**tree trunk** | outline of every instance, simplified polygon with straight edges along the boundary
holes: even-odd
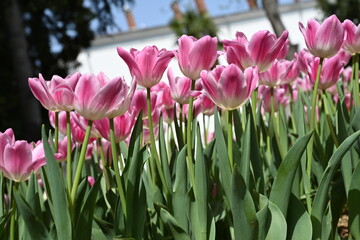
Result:
[[[276,0],[262,0],[263,7],[276,35],[279,37],[286,30],[284,25],[282,21],[281,20],[280,15],[278,9],[278,1]],[[292,44],[290,43],[289,51],[287,57],[288,59],[292,59],[294,54],[298,49],[298,45]]]
[[[13,67],[13,75],[16,82],[17,80],[18,91],[21,105],[20,108],[22,118],[21,125],[21,133],[16,134],[22,138],[33,141],[40,139],[41,117],[40,106],[38,102],[32,94],[28,85],[28,78],[33,75],[31,62],[27,52],[28,48],[23,26],[22,18],[19,6],[17,0],[4,0],[3,5],[4,20],[7,30],[8,44],[9,50],[12,54],[11,62]],[[17,112],[17,109],[13,110]]]

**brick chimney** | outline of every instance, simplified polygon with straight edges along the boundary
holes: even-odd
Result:
[[[124,7],[123,9],[129,29],[130,30],[134,30],[136,29],[136,25],[134,17],[132,12],[130,8],[126,8]]]
[[[251,9],[255,9],[258,8],[257,1],[255,0],[247,0],[249,8]]]
[[[206,8],[205,0],[195,0],[196,5],[198,9],[199,13],[207,13],[207,6]]]
[[[172,2],[171,7],[174,13],[175,19],[179,20],[182,19],[183,16],[177,1],[173,1],[175,2]]]

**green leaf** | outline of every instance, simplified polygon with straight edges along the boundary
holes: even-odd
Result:
[[[231,176],[232,176],[228,157],[227,148],[222,130],[219,119],[218,112],[216,112],[214,117],[215,119],[215,128],[216,148],[218,156],[219,163],[218,164],[220,172],[221,178],[221,184],[224,190],[227,199],[230,200],[231,194],[232,196],[230,185],[231,187]]]
[[[271,221],[269,229],[267,235],[265,239],[268,240],[274,240],[272,239],[280,240],[284,240],[286,239],[287,231],[287,224],[285,219],[281,211],[275,204],[270,201],[268,207],[270,211],[271,215]]]
[[[93,218],[94,212],[95,204],[100,187],[100,182],[102,177],[102,173],[97,177],[96,181],[85,198],[84,204],[80,212],[80,214],[75,230],[75,239],[91,239],[91,234]]]
[[[281,164],[276,175],[271,191],[269,199],[272,202],[277,205],[282,212],[285,217],[286,215],[288,206],[293,182],[295,174],[300,162],[301,158],[312,135],[312,131],[301,138],[297,140],[288,152],[285,158]]]
[[[36,215],[32,210],[26,201],[21,197],[17,191],[14,191],[14,196],[17,206],[21,216],[23,219],[27,230],[32,239],[48,239],[50,238],[49,233],[45,226]]]
[[[172,201],[173,206],[174,216],[178,223],[181,228],[188,232],[188,217],[189,213],[190,205],[189,199],[187,193],[187,171],[186,162],[187,150],[185,145],[180,152],[176,160],[176,168],[175,181],[173,186]]]
[[[239,164],[239,168],[244,179],[246,185],[249,186],[250,172],[250,165],[251,159],[250,161],[251,149],[251,120],[248,120],[246,123],[245,131],[243,135],[242,144],[242,150],[241,159]],[[248,117],[251,118],[251,117],[252,116]]]
[[[348,200],[349,220],[349,228],[351,233],[354,237],[356,239],[360,239],[360,186],[360,163],[359,163],[356,168],[353,174],[350,185],[348,196]]]
[[[184,146],[183,133],[182,133],[179,125],[177,119],[176,107],[174,104],[174,122],[173,120],[175,128],[175,129],[177,140],[179,147],[179,149],[182,149]],[[181,122],[180,124],[182,124]]]
[[[126,237],[132,237],[134,228],[136,224],[135,214],[134,214],[136,206],[135,203],[135,199],[139,197],[139,186],[141,178],[141,166],[144,161],[144,154],[146,147],[144,147],[139,150],[136,146],[134,149],[134,153],[132,158],[128,160],[127,164],[129,164],[128,174],[126,180],[126,214],[127,217],[126,222]],[[140,140],[139,137],[135,144],[138,145]]]
[[[314,232],[314,239],[320,239],[321,235],[321,226],[322,218],[324,214],[326,206],[328,202],[328,193],[331,183],[333,177],[339,165],[341,160],[346,153],[351,147],[360,135],[360,131],[354,133],[345,139],[330,159],[327,167],[324,173],[317,191],[313,204],[312,213],[312,220]]]
[[[288,210],[287,217],[288,231],[288,235],[287,239],[296,240],[311,240],[312,238],[312,227],[311,220],[310,216],[299,199],[294,196],[296,195],[291,194],[290,199],[290,203],[291,207]]]
[[[159,149],[161,162],[162,166],[162,170],[164,174],[167,187],[169,188],[167,189],[171,189],[171,179],[169,165],[167,153],[167,149],[166,147],[164,130],[163,125],[163,121],[162,117],[161,117],[159,125]]]
[[[50,148],[47,137],[45,132],[45,128],[43,125],[42,130],[42,135],[44,150],[46,158],[47,163],[45,167],[42,167],[46,170],[48,183],[47,190],[50,194],[51,198],[50,200],[53,206],[52,214],[56,228],[57,235],[58,239],[72,239],[72,227],[70,215],[68,209],[68,203],[67,194],[65,189],[64,180],[60,172],[58,163],[55,159],[52,151]]]
[[[130,138],[130,142],[128,150],[128,159],[130,159],[134,153],[134,149],[138,138],[141,136],[142,132],[143,123],[142,122],[142,111],[141,111],[138,116],[135,124],[133,128],[132,133]],[[140,144],[140,143],[141,142],[137,143]]]
[[[175,240],[190,240],[190,238],[188,234],[180,227],[176,220],[173,216],[171,216],[169,212],[162,208],[160,210],[160,217],[161,219],[164,223],[170,230]]]
[[[239,166],[238,168],[236,165],[232,175],[232,180],[231,187],[232,185],[231,200],[231,208],[233,217],[234,225],[234,234],[236,240],[243,239],[256,239],[258,231],[258,223],[256,215],[256,212],[253,200],[247,188],[245,181],[240,172]]]
[[[196,157],[195,166],[195,185],[196,183],[195,196],[196,196],[195,203],[198,221],[196,222],[200,225],[193,229],[195,232],[196,239],[202,240],[206,240],[208,235],[207,230],[207,206],[208,202],[207,191],[208,187],[207,186],[207,179],[208,179],[205,161],[203,152],[200,132],[200,128],[198,126],[197,137]]]

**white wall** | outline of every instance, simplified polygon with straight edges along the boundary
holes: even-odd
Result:
[[[84,73],[90,72],[96,74],[102,71],[111,78],[118,76],[124,76],[129,83],[131,79],[127,66],[121,58],[117,55],[116,47],[120,46],[126,49],[134,48],[139,49],[149,45],[156,45],[159,49],[164,48],[172,50],[177,48],[175,35],[170,31],[164,31],[166,32],[156,36],[147,36],[140,38],[132,39],[124,41],[118,41],[116,37],[113,37],[114,41],[110,39],[106,43],[100,44],[99,43],[80,53],[78,60],[81,64],[77,71]],[[247,19],[236,20],[235,16],[226,16],[215,19],[219,23],[219,39],[234,39],[236,31],[243,31],[249,39],[257,31],[266,29],[272,31],[272,28],[267,18],[263,15],[256,17],[252,16]],[[301,4],[294,10],[283,12],[281,16],[286,28],[289,32],[289,36],[292,43],[299,44],[300,49],[305,47],[303,37],[298,28],[299,20],[305,24],[309,18],[313,18],[321,16],[319,11],[315,9],[315,5],[301,9]],[[170,64],[176,75],[181,75],[175,58]],[[165,72],[163,79],[167,81]],[[224,59],[220,62],[224,65]],[[139,30],[140,33],[145,30]],[[127,33],[122,33],[123,36]],[[133,34],[131,32],[127,34]]]

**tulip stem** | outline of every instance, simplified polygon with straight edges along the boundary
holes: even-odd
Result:
[[[207,137],[208,139],[207,129],[205,116],[203,113],[202,117],[203,123],[204,140],[204,146],[208,145],[207,144]]]
[[[359,91],[359,54],[355,54],[353,57],[354,63],[354,70],[353,68],[354,74],[353,86],[354,90],[354,98],[356,110],[355,108],[356,111],[359,106],[360,106]]]
[[[151,105],[151,93],[150,88],[147,88],[147,104],[148,116],[148,120],[150,135],[150,151],[151,149],[150,165],[153,176],[152,175],[153,184],[155,184],[156,180],[155,163],[159,174],[160,180],[163,186],[163,191],[167,198],[169,197],[169,191],[162,169],[160,162],[159,156],[158,156],[155,142],[155,138],[153,128]]]
[[[72,182],[72,165],[71,152],[72,151],[71,144],[71,135],[70,116],[70,112],[68,111],[66,111],[66,125],[67,143],[67,183],[69,196],[71,194]]]
[[[72,206],[74,206],[77,190],[79,184],[84,163],[86,154],[86,152],[90,136],[92,125],[93,122],[90,120],[88,120],[88,124],[85,135],[81,150],[77,167],[71,192],[71,200]]]
[[[102,143],[101,138],[98,138],[97,140],[100,151],[100,158],[102,159],[102,163],[104,168],[103,172],[105,177],[106,189],[107,190],[111,189],[110,188],[110,182],[108,172],[108,163],[105,157],[104,150]],[[100,160],[99,162],[99,167],[100,165]]]
[[[183,104],[180,104],[179,117],[179,125],[181,136],[180,136],[183,140],[184,142],[185,140],[185,136],[183,130],[183,112],[182,107],[183,109]],[[175,110],[176,112],[176,109]]]
[[[323,62],[324,58],[320,58],[320,62],[318,68],[316,76],[316,78],[312,95],[311,107],[310,122],[310,131],[317,130],[316,117],[317,98],[318,94],[318,89],[320,78]],[[307,151],[307,168],[308,182],[310,183],[310,187],[311,189],[311,180],[312,160],[313,150],[314,138],[314,134],[313,134],[310,139],[308,144]],[[310,193],[310,189],[306,189],[305,188],[305,193],[307,200],[307,206],[310,214],[312,209],[311,204]]]
[[[282,147],[280,142],[279,131],[279,122],[277,116],[275,115],[275,111],[274,94],[274,89],[272,86],[270,90],[271,96],[271,113],[272,121],[274,126],[274,130],[275,138],[280,154],[282,161],[285,157],[285,153]]]
[[[58,148],[59,132],[59,126],[58,128],[59,122],[59,112],[57,111],[55,111],[55,137],[54,135],[55,139],[55,144],[54,142],[55,149],[56,154],[58,152]]]
[[[335,145],[338,149],[339,146],[339,143],[337,138],[336,135],[335,131],[331,122],[329,110],[329,104],[326,96],[324,92],[322,93],[322,97],[324,105],[326,117],[329,129],[330,129],[330,133]]]
[[[16,203],[14,197],[14,191],[18,189],[18,183],[16,182],[13,183],[12,192],[12,197],[11,201],[12,205],[12,212],[10,226],[10,240],[15,240],[15,233],[16,217],[17,213],[16,215],[17,210]]]
[[[195,195],[196,191],[195,184],[195,179],[192,150],[192,131],[193,111],[193,107],[194,97],[190,95],[188,111],[187,128],[186,139],[187,137],[186,145],[187,143],[187,164],[190,176],[190,180],[193,187],[193,191]],[[195,80],[192,80],[191,89],[192,92],[195,88]]]
[[[121,204],[123,211],[125,219],[125,223],[126,222],[127,216],[127,208],[125,194],[122,183],[119,168],[119,159],[117,153],[117,149],[116,145],[117,145],[115,138],[114,129],[114,122],[113,118],[109,118],[110,126],[110,133],[111,149],[112,153],[113,163],[115,174],[116,183],[118,188],[118,190],[120,197]]]
[[[230,167],[231,171],[232,171],[234,166],[233,159],[233,142],[232,125],[232,111],[234,110],[228,110],[227,113],[227,126],[228,144],[228,152]]]

